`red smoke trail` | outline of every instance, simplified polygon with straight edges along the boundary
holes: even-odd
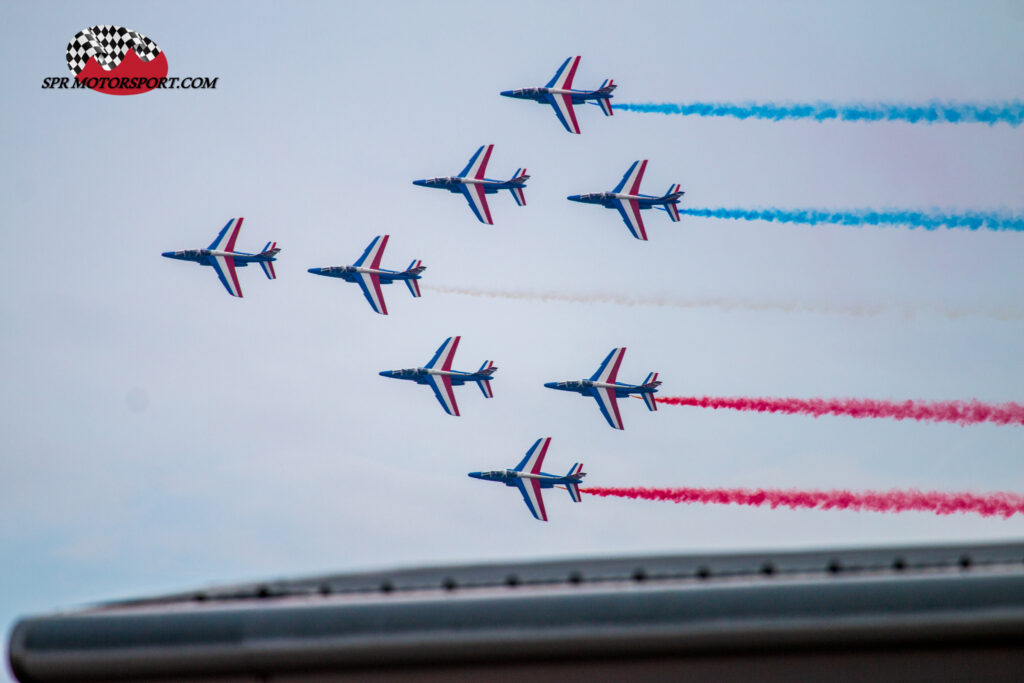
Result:
[[[910,419],[919,421],[952,422],[962,426],[987,422],[1003,425],[1024,425],[1024,405],[1016,403],[987,404],[976,400],[966,401],[933,401],[909,400],[898,402],[868,399],[820,399],[724,397],[705,397],[657,397],[656,401],[663,404],[681,406],[692,406],[705,408],[808,415],[815,417],[826,415],[847,416],[857,418],[892,418],[898,420]]]
[[[974,513],[985,517],[996,516],[1008,518],[1016,514],[1024,514],[1024,496],[1006,492],[985,494],[929,492],[911,490],[871,491],[855,492],[839,490],[821,491],[817,490],[737,489],[606,487],[588,487],[579,489],[588,494],[603,497],[617,497],[679,503],[730,504],[759,507],[767,505],[774,509],[781,506],[796,509],[847,510],[881,512],[931,512],[938,515],[947,515],[959,513]]]

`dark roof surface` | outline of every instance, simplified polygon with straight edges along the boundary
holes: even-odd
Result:
[[[633,673],[700,676],[696,666],[714,662],[715,675],[744,675],[743,669],[722,670],[719,665],[748,663],[750,675],[789,661],[795,667],[778,673],[783,677],[804,675],[800,664],[816,657],[886,652],[886,661],[903,663],[926,653],[915,669],[922,672],[956,651],[961,663],[979,659],[970,673],[995,678],[1024,664],[1024,544],[1001,544],[706,555],[648,556],[416,568],[242,584],[93,606],[75,612],[26,618],[13,629],[10,647],[11,666],[22,681],[80,680],[88,677],[150,679],[216,675],[224,680],[303,680],[366,673],[422,676],[432,672],[444,679],[522,666],[541,679],[567,664]],[[967,673],[943,665],[931,673]]]

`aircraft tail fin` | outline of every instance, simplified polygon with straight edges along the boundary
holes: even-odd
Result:
[[[404,280],[404,281],[413,297],[417,298],[421,297],[421,293],[418,279],[413,279],[412,278]],[[404,273],[418,276],[426,269],[421,260],[414,260]]]
[[[485,379],[481,380],[477,380],[477,384],[480,388],[485,398],[493,398],[493,391],[490,379]],[[491,360],[485,360],[478,371],[478,374],[486,375],[489,378],[498,369]]]
[[[678,208],[678,200],[685,194],[681,189],[680,184],[673,184],[662,199],[667,201],[665,209],[669,215],[672,222],[678,222],[680,219]]]
[[[274,258],[280,250],[277,246],[276,242],[268,242],[259,256]],[[268,261],[259,261],[260,264],[265,274],[268,279],[276,279],[276,272],[272,261],[266,260]]]
[[[509,182],[514,185],[508,189],[515,199],[518,206],[524,206],[526,202],[524,191],[525,183],[530,177],[526,173],[526,169],[518,169]]]
[[[659,374],[655,372],[651,372],[644,381],[642,386],[650,391],[642,393],[641,397],[644,401],[649,411],[657,411],[657,404],[653,392],[662,383],[657,379]]]
[[[476,382],[479,387],[485,398],[493,398],[493,390],[490,380],[480,380]]]
[[[613,116],[613,110],[611,102],[611,94],[617,86],[612,79],[606,79],[598,91],[598,93],[604,96],[598,98],[598,102],[605,116]]]
[[[582,463],[574,463],[565,477],[574,480],[566,483],[566,487],[573,501],[578,503],[581,502],[581,496],[579,488],[579,484],[582,480],[586,473],[582,471],[583,466]]]

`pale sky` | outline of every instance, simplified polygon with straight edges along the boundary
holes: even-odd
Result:
[[[577,88],[615,78],[617,101],[846,102],[1004,101],[1024,98],[1024,9],[1016,2],[734,3],[450,3],[380,4],[120,3],[2,4],[4,83],[0,217],[6,263],[0,278],[0,434],[0,622],[6,631],[17,616],[96,601],[242,580],[424,563],[576,556],[1020,539],[1024,520],[706,507],[545,495],[550,523],[532,520],[516,491],[466,477],[468,471],[511,467],[539,436],[553,436],[544,470],[561,473],[580,460],[593,486],[717,486],[1024,491],[1024,429],[719,412],[622,401],[624,432],[609,429],[592,400],[542,388],[545,381],[588,377],[613,346],[628,347],[619,380],[633,383],[658,370],[666,394],[1024,401],[1024,235],[1007,233],[779,225],[645,215],[650,242],[633,241],[614,212],[566,201],[566,195],[611,189],[634,159],[649,159],[643,190],[654,194],[679,181],[686,206],[1024,211],[1024,127],[887,123],[765,122],[579,110],[582,136],[566,134],[548,107],[499,97],[500,90],[545,84],[566,56],[581,54]],[[127,26],[158,42],[174,76],[218,76],[217,90],[165,91],[129,97],[40,89],[43,77],[68,75],[64,46],[80,29],[105,22]],[[656,307],[495,299],[385,288],[390,316],[374,315],[354,284],[308,275],[307,267],[350,264],[377,234],[391,234],[384,267],[424,260],[424,285],[731,302],[736,306]],[[491,401],[472,386],[457,389],[462,418],[447,417],[426,387],[380,378],[377,371],[424,364],[445,337],[463,335],[454,367],[474,371],[485,358],[499,365]],[[256,252],[270,239],[282,248],[273,283],[253,266],[239,272],[245,299],[229,298],[210,269],[160,258],[162,251],[206,246],[230,217],[246,217],[237,248]],[[478,224],[460,196],[413,187],[412,179],[458,173],[478,145],[495,143],[487,176],[508,177],[520,166],[532,174],[522,209],[505,193],[490,199],[495,226]],[[875,314],[749,310],[759,305],[891,308]]]

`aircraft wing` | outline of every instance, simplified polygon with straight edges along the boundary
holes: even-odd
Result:
[[[545,86],[549,88],[562,89],[572,89],[573,80],[581,58],[580,56],[574,56],[566,59],[552,78]]]
[[[615,383],[617,380],[617,373],[623,359],[626,347],[620,347],[612,350],[604,359],[595,374],[590,377],[591,381],[603,383]]]
[[[541,488],[539,480],[533,479],[516,479],[516,484],[519,489],[528,508],[535,518],[542,521],[547,521],[547,516],[542,497]]]
[[[358,282],[364,296],[370,304],[374,311],[379,314],[387,315],[386,303],[383,296],[380,277],[376,274],[362,273],[356,273]]]
[[[632,164],[618,184],[612,191],[614,193],[624,193],[632,195],[639,194],[640,187],[647,163],[647,160],[638,160]]]
[[[460,415],[456,401],[450,376],[444,375],[427,375],[428,379],[437,399],[447,414],[456,416]]]
[[[244,218],[231,218],[208,248],[211,250],[222,251],[234,251],[236,240]]]
[[[612,200],[628,229],[635,238],[646,241],[648,239],[646,233],[638,202],[632,199],[625,200],[617,198]]]
[[[234,258],[230,256],[210,256],[211,263],[225,289],[233,296],[242,298],[243,294],[237,276]]]
[[[494,146],[493,144],[488,144],[480,147],[471,158],[459,175],[460,177],[480,180],[484,179],[487,165]]]
[[[623,427],[616,397],[615,390],[608,388],[591,388],[591,393],[595,398],[602,413],[609,425],[616,429],[622,430]]]
[[[446,371],[450,371],[451,367],[461,336],[448,337],[437,350],[425,367],[429,369],[432,369],[439,365],[439,369]]]
[[[359,258],[353,265],[357,267],[365,266],[371,269],[378,269],[390,235],[376,236],[367,247]]]
[[[568,132],[576,134],[580,133],[579,127],[576,117],[571,96],[566,94],[549,94],[545,95],[547,101],[553,108],[559,120]]]
[[[542,464],[551,440],[550,436],[537,440],[518,464],[515,468],[515,471],[527,472],[533,474],[538,474],[541,472]]]
[[[577,503],[581,502],[581,495],[578,483],[569,482],[565,485],[573,501]]]
[[[486,194],[483,186],[474,184],[461,184],[460,188],[462,192],[466,197],[470,207],[480,222],[489,225],[493,225],[491,216],[486,198]]]

